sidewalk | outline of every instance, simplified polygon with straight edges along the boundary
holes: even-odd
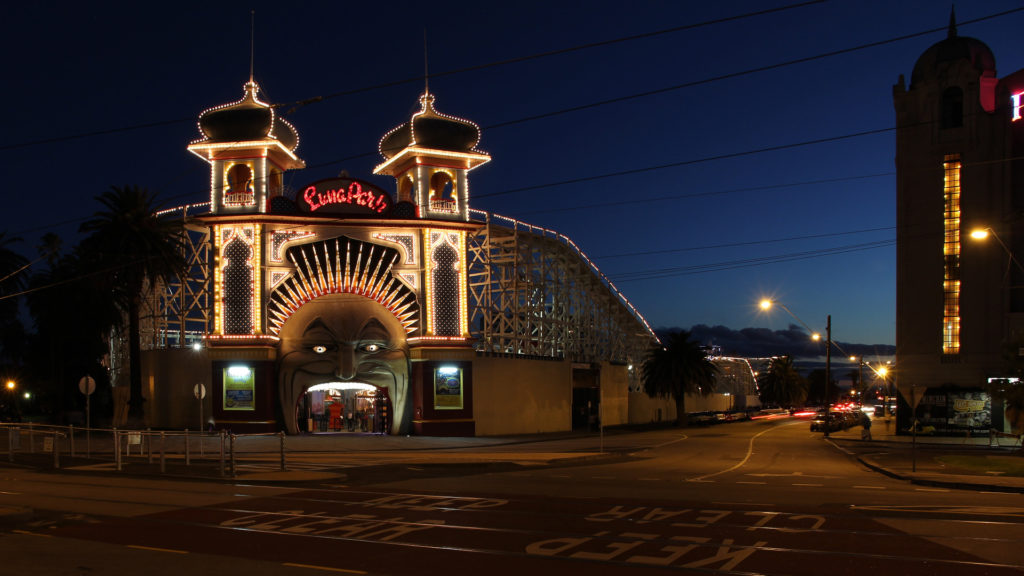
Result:
[[[1015,439],[1003,438],[992,441],[988,436],[940,437],[919,434],[916,438],[909,435],[896,435],[894,423],[887,427],[883,418],[874,418],[871,430],[873,440],[862,440],[862,426],[829,433],[829,441],[876,472],[919,485],[972,490],[1024,493],[1024,477],[1006,476],[995,470],[982,472],[973,469],[959,468],[948,461],[958,456],[970,456],[976,458],[1007,457],[1024,459],[1020,445]]]

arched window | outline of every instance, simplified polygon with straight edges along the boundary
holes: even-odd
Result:
[[[430,210],[434,212],[455,213],[456,211],[457,201],[454,194],[454,183],[450,174],[443,171],[438,171],[431,176],[430,183]]]
[[[254,203],[253,180],[253,173],[251,168],[245,164],[234,164],[228,169],[227,176],[227,191],[224,198],[225,205],[250,205]]]
[[[239,238],[235,238],[224,247],[224,257],[227,262],[223,274],[224,334],[250,334],[253,330],[252,303],[253,293],[253,274],[252,263],[253,251],[251,247]]]
[[[949,87],[942,93],[940,126],[944,129],[961,127],[963,124],[963,92],[961,88],[957,87]]]
[[[400,179],[398,185],[398,202],[413,202],[413,182],[411,178],[407,176]]]
[[[431,177],[431,197],[436,200],[454,200],[453,195],[453,184],[450,175],[446,172],[439,172],[434,173]]]

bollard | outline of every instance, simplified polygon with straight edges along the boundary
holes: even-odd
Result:
[[[115,455],[115,462],[118,458],[117,454],[119,450],[119,446],[116,439],[117,435],[117,428],[113,426],[112,430],[113,434],[113,452]]]
[[[235,440],[236,436],[232,433],[230,436],[229,450],[230,458],[230,464],[231,476],[234,477],[236,476],[236,472],[235,449],[234,451],[235,444]]]
[[[285,443],[285,435],[283,431],[279,432],[280,440],[280,470],[285,472],[286,468]]]
[[[185,465],[188,466],[190,465],[190,451],[189,434],[189,430],[190,429],[186,428],[184,437],[185,441]]]
[[[220,430],[220,476],[224,476],[224,430]]]
[[[160,453],[159,457],[160,461],[160,470],[161,474],[165,473],[166,468],[165,465],[165,432],[161,430],[160,435]]]
[[[122,470],[122,462],[120,450],[119,433],[115,427],[113,430],[113,439],[116,468],[117,472]]]

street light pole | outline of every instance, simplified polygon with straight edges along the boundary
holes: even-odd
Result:
[[[995,238],[1002,248],[1007,254],[1010,260],[1022,271],[1024,271],[1024,266],[1017,259],[1013,253],[990,226],[983,228],[973,230],[970,234],[971,238],[978,240],[984,240],[990,234]]]
[[[831,350],[833,343],[831,337],[831,315],[828,315],[826,329],[826,359],[825,382],[825,417],[824,436],[829,437],[830,415],[829,391],[830,386],[829,382],[831,377]],[[784,305],[765,298],[760,301],[759,305],[762,310],[768,310],[774,305],[780,306],[810,332],[812,333],[812,339],[816,341],[820,339],[820,335],[812,331],[808,325]]]
[[[863,399],[863,394],[866,389],[863,379],[863,368],[865,364],[862,357],[850,356],[850,361],[858,361],[858,370],[859,370],[857,383],[861,390],[860,395]],[[851,393],[856,393],[856,389],[851,389]]]
[[[831,404],[829,398],[830,384],[831,352],[832,341],[831,338],[831,315],[828,314],[826,328],[826,358],[825,381],[825,404],[826,412],[824,436],[829,438]]]

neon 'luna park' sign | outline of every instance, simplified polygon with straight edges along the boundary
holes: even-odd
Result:
[[[296,200],[300,211],[319,214],[370,215],[385,215],[389,213],[393,203],[390,195],[374,185],[364,181],[348,178],[336,178],[316,182],[304,188]]]

